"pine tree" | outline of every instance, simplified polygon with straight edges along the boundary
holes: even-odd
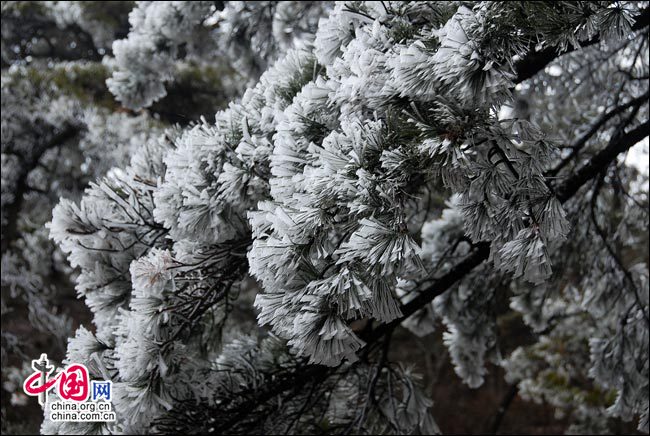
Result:
[[[113,44],[108,88],[128,109],[153,108],[180,76],[181,66],[225,59],[242,94],[214,116],[140,140],[126,165],[91,183],[81,199],[62,199],[53,211],[48,233],[78,272],[75,287],[93,313],[94,331],[81,327],[67,345],[67,361],[87,364],[93,377],[113,380],[116,423],[43,423],[42,433],[292,433],[437,434],[436,407],[422,382],[421,369],[390,354],[398,328],[422,337],[439,328],[458,377],[471,388],[482,386],[490,363],[501,366],[522,397],[547,402],[569,418],[568,432],[611,432],[613,419],[636,420],[639,431],[648,432],[649,342],[648,175],[623,157],[648,135],[649,2],[351,2],[293,5],[275,2],[139,2],[129,15],[130,33]],[[506,350],[508,316],[523,319],[532,339],[513,350]]]

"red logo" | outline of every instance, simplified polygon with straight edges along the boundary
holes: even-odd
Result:
[[[47,400],[47,392],[51,389],[58,385],[58,393],[61,399],[82,402],[88,400],[90,389],[90,382],[87,368],[82,364],[75,363],[68,366],[62,371],[51,377],[54,370],[54,366],[49,366],[49,362],[46,354],[42,354],[40,359],[32,361],[32,368],[36,371],[25,380],[23,387],[26,394],[32,396],[38,396],[40,405],[44,405]]]

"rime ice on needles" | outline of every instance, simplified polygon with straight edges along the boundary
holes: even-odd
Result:
[[[602,388],[616,392],[618,398],[575,415],[577,424],[600,429],[594,415],[640,416],[642,429],[647,415],[647,367],[631,363],[647,361],[647,294],[647,275],[641,266],[629,268],[620,255],[628,234],[643,234],[615,216],[613,228],[598,232],[607,222],[597,211],[603,202],[614,212],[636,213],[638,197],[622,205],[601,191],[585,204],[583,192],[561,203],[554,190],[576,170],[571,167],[549,177],[570,151],[555,148],[555,133],[573,132],[571,124],[551,116],[560,104],[556,95],[586,92],[579,83],[567,91],[563,80],[544,72],[519,88],[534,104],[526,119],[498,117],[504,103],[512,104],[518,61],[557,44],[563,49],[583,38],[608,38],[603,22],[617,22],[603,4],[585,3],[578,14],[573,4],[479,2],[468,7],[454,3],[344,2],[303,11],[307,25],[291,27],[286,6],[232,2],[220,13],[205,5],[141,3],[133,13],[131,36],[114,46],[118,67],[110,86],[132,108],[150,104],[165,93],[165,84],[173,79],[176,51],[185,43],[190,53],[196,37],[210,33],[204,24],[250,37],[259,18],[260,38],[251,38],[252,57],[241,63],[257,66],[279,59],[229,108],[171,135],[171,142],[137,154],[130,168],[92,186],[78,205],[64,200],[55,211],[51,234],[81,272],[77,286],[94,312],[98,329],[115,340],[116,405],[129,419],[124,431],[160,426],[178,431],[206,419],[210,429],[305,431],[312,412],[360,432],[389,428],[426,432],[437,431],[427,410],[431,404],[409,371],[375,355],[365,341],[379,324],[404,321],[405,308],[440,279],[458,274],[436,299],[419,308],[406,325],[420,334],[431,332],[437,319],[445,324],[444,340],[458,375],[472,388],[484,382],[486,360],[499,361],[496,292],[514,291],[510,306],[537,330],[551,328],[539,346],[554,345],[572,331],[556,319],[572,307],[599,327],[571,337],[567,344],[581,356],[571,367],[572,375],[590,373]],[[543,384],[547,361],[534,371],[517,374],[520,350],[510,357],[513,379],[535,396],[549,397],[558,408],[566,407],[565,392]],[[258,325],[267,326],[273,334],[260,338],[241,336],[236,315],[242,292],[254,299]],[[598,60],[602,49],[614,59],[631,43],[640,53],[645,46],[632,40],[575,49],[577,54]],[[577,169],[614,137],[613,115],[602,124],[610,130],[582,145]],[[318,399],[324,391],[345,404],[327,405],[291,389],[302,373]],[[463,262],[489,245],[490,262],[466,272]],[[580,298],[565,306],[559,279],[570,280]],[[606,64],[598,83],[614,83],[622,64]],[[648,111],[638,106],[620,132],[630,131]],[[602,116],[591,96],[584,96],[591,123]],[[636,79],[624,92],[631,102],[645,91]],[[595,253],[593,270],[578,258],[580,253]],[[271,399],[261,404],[254,397],[268,385]],[[553,62],[577,70],[569,54]],[[583,225],[588,207],[595,207],[593,226]],[[283,403],[291,419],[268,411]],[[247,273],[260,283],[245,290]],[[207,380],[208,388],[190,388],[197,379]],[[146,66],[132,60],[137,53],[146,55]],[[290,35],[304,35],[306,40],[289,42]],[[567,247],[576,255],[561,259]],[[629,74],[644,77],[644,67]],[[575,117],[573,106],[562,117]],[[143,169],[148,157],[157,164]],[[310,27],[322,12],[317,29]],[[251,53],[234,44],[233,51]]]
[[[107,84],[111,92],[127,107],[134,109],[148,106],[166,95],[164,83],[172,79],[174,72],[173,60],[181,44],[191,42],[193,28],[199,25],[210,10],[210,2],[175,1],[177,2],[139,2],[129,15],[129,21],[133,30],[126,39],[115,41],[113,45],[117,68],[112,78],[107,79]]]
[[[329,2],[278,2],[272,1],[250,2],[231,1],[221,5],[222,10],[217,10],[213,2],[203,1],[184,1],[162,2],[142,1],[130,12],[129,19],[132,28],[126,39],[118,40],[113,43],[113,75],[107,81],[108,88],[124,106],[134,109],[138,109],[149,106],[167,95],[166,85],[174,80],[181,61],[197,64],[227,63],[244,79],[231,85],[239,87],[243,84],[254,84],[263,71],[290,49],[302,47],[315,31],[318,20],[330,7]]]

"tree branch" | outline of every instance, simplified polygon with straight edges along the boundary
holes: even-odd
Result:
[[[474,252],[461,262],[423,291],[415,298],[401,307],[403,316],[389,323],[380,325],[362,338],[367,344],[373,342],[389,332],[402,323],[408,317],[443,293],[459,281],[489,257],[490,251],[490,243],[484,241],[474,245]],[[616,159],[619,154],[624,152],[650,134],[650,122],[646,122],[618,138],[612,138],[608,146],[598,153],[586,164],[571,177],[556,188],[557,198],[563,203],[570,199],[579,189]]]
[[[497,434],[502,423],[506,413],[508,409],[517,395],[518,391],[517,385],[513,383],[509,388],[502,400],[490,424],[488,434]]]
[[[565,202],[573,196],[585,183],[591,179],[615,160],[618,155],[626,151],[646,137],[650,136],[650,122],[646,121],[629,132],[620,136],[620,138],[613,138],[607,146],[593,157],[590,161],[577,171],[568,179],[556,188],[556,193],[557,197],[561,202]]]
[[[601,172],[594,188],[590,202],[590,217],[597,235],[598,235],[610,256],[613,260],[618,269],[622,272],[633,292],[637,303],[640,309],[648,327],[650,328],[650,318],[648,314],[645,310],[638,290],[631,273],[625,266],[619,255],[616,252],[614,248],[609,242],[606,232],[599,225],[596,212],[598,199],[605,181],[606,169],[603,169]]]
[[[545,68],[550,62],[563,55],[578,49],[574,47],[570,47],[563,51],[557,46],[553,47],[548,47],[540,51],[533,50],[529,52],[525,57],[515,64],[515,69],[517,76],[514,82],[519,83],[532,77]],[[639,30],[650,25],[650,8],[645,8],[635,18],[635,23],[631,27],[633,31]],[[599,35],[588,40],[580,42],[580,49],[600,42]]]
[[[647,103],[648,99],[650,96],[650,92],[647,92],[639,97],[632,99],[626,103],[621,105],[602,115],[600,119],[571,146],[572,152],[555,167],[546,174],[552,176],[556,175],[563,168],[578,154],[592,136],[604,125],[611,119],[617,115],[622,113],[630,107],[640,108],[643,104]]]
[[[10,245],[18,236],[18,229],[17,224],[18,218],[24,199],[24,194],[30,190],[27,179],[32,170],[36,167],[41,158],[46,151],[60,145],[73,138],[80,132],[80,127],[68,124],[65,128],[51,138],[50,140],[35,147],[34,153],[27,159],[21,159],[21,166],[19,175],[16,184],[13,203],[6,206],[6,214],[7,218],[6,225],[2,227],[1,252],[3,254],[7,251]]]

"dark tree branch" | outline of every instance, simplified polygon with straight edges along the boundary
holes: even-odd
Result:
[[[81,131],[79,126],[68,125],[48,141],[36,146],[33,154],[25,159],[21,159],[21,166],[14,193],[14,201],[5,208],[7,219],[6,225],[2,227],[1,248],[1,253],[4,254],[8,249],[11,244],[18,236],[18,216],[22,208],[24,196],[30,189],[27,182],[27,179],[32,170],[37,166],[41,158],[46,151],[50,149],[61,145],[75,137]]]
[[[629,132],[617,138],[612,138],[608,146],[595,155],[590,161],[577,171],[566,181],[556,188],[556,195],[561,202],[564,202],[571,198],[584,184],[595,176],[615,160],[618,155],[626,151],[646,137],[650,136],[650,122],[646,121]]]
[[[514,83],[520,83],[532,77],[545,68],[550,63],[558,57],[576,50],[573,46],[563,51],[557,46],[546,48],[540,51],[532,50],[522,59],[514,65],[517,76]],[[650,25],[650,8],[645,8],[635,18],[635,23],[631,26],[634,32]],[[597,36],[580,43],[580,49],[600,42],[600,38]]]
[[[560,170],[573,160],[586,144],[591,137],[603,126],[614,117],[622,113],[630,107],[640,108],[643,104],[647,103],[650,96],[650,92],[647,92],[642,95],[627,102],[602,115],[600,119],[571,146],[572,152],[555,167],[547,173],[547,176],[554,176],[558,174]]]
[[[294,389],[297,386],[303,386],[312,383],[318,384],[322,382],[333,372],[337,369],[319,365],[308,365],[304,369],[291,373],[289,377],[282,378],[280,382],[276,384],[269,384],[267,389],[263,388],[258,391],[249,399],[242,402],[233,413],[229,414],[223,422],[215,426],[216,434],[228,433],[231,428],[248,415],[255,412],[257,407],[288,390]]]
[[[412,300],[401,307],[402,316],[389,323],[379,325],[377,328],[371,331],[366,336],[361,338],[368,343],[376,341],[384,335],[390,332],[399,325],[407,318],[430,302],[436,297],[444,292],[464,277],[476,267],[489,257],[490,249],[490,243],[486,242],[480,242],[474,246],[473,253],[437,280],[430,286],[422,291],[419,295]]]
[[[502,400],[493,418],[489,428],[488,434],[497,434],[498,432],[504,417],[513,401],[516,397],[518,392],[517,384],[512,384],[509,388]]]

